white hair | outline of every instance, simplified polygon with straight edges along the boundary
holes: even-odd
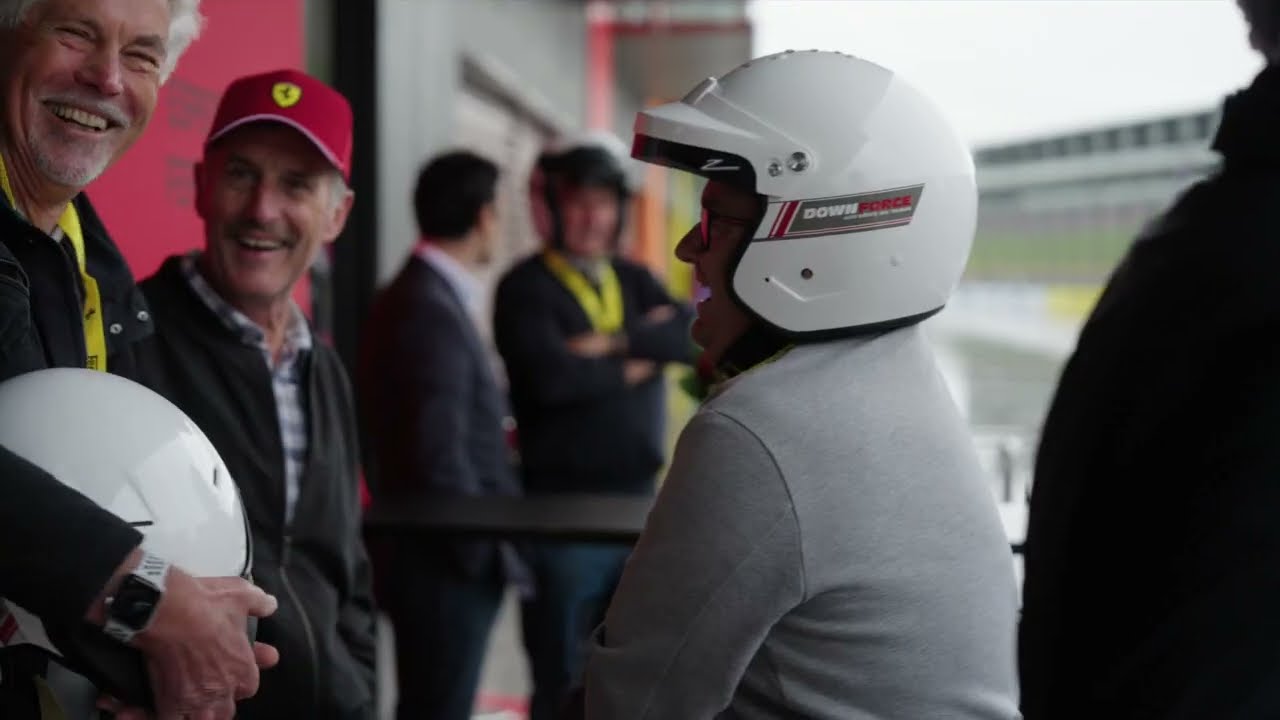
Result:
[[[341,172],[335,169],[330,176],[329,198],[331,209],[336,210],[351,192]]]
[[[204,20],[199,11],[200,0],[167,0],[170,16],[170,20],[165,58],[160,69],[161,82],[167,80],[175,68],[180,57],[201,32]],[[29,10],[45,0],[0,0],[0,28],[17,28]]]

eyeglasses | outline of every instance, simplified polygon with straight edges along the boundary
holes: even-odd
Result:
[[[699,231],[700,242],[699,250],[704,251],[709,249],[713,237],[723,238],[734,228],[744,228],[751,229],[756,225],[756,221],[719,214],[704,207],[701,212]]]

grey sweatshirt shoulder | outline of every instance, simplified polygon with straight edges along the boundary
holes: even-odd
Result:
[[[999,720],[1018,717],[1014,649],[1016,594],[1009,548],[968,436],[917,327],[869,338],[803,346],[733,381],[702,408],[682,433],[668,477],[603,625],[597,632],[586,679],[589,718],[930,718]]]

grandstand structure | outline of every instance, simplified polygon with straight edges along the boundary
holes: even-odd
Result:
[[[977,234],[965,276],[947,308],[924,325],[938,349],[944,375],[969,422],[983,464],[991,476],[998,504],[1011,542],[1020,542],[1025,531],[1026,503],[1040,428],[1063,364],[1073,350],[1079,330],[1106,280],[1146,222],[1166,208],[1185,188],[1213,171],[1219,160],[1211,148],[1220,113],[1215,108],[1107,124],[978,147],[974,152],[980,198]]]
[[[1164,208],[1181,190],[1213,169],[1218,159],[1209,146],[1218,121],[1218,110],[1203,110],[1102,126],[979,148],[975,154],[981,200],[978,233],[967,278],[974,281],[1026,281],[1046,283],[1099,283],[1110,271],[1144,221]]]
[[[1151,117],[984,146],[974,150],[980,196],[977,238],[961,286],[949,307],[930,324],[942,338],[975,339],[1045,355],[1057,362],[1065,358],[1102,285],[1145,222],[1167,207],[1182,190],[1214,170],[1219,158],[1210,148],[1220,115],[1217,108]]]

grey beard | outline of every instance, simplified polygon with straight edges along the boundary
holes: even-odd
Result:
[[[57,164],[47,155],[33,147],[35,164],[40,171],[47,179],[64,186],[80,189],[85,187],[102,174],[110,163],[109,158],[91,163],[82,161],[78,167],[69,167]]]

